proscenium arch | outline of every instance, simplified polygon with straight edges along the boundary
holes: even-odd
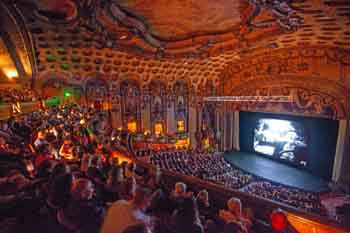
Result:
[[[318,85],[314,82],[309,83],[298,81],[269,80],[269,81],[262,82],[258,79],[253,81],[252,81],[236,86],[228,91],[224,92],[226,96],[249,96],[257,91],[265,89],[271,89],[276,90],[275,93],[269,93],[269,95],[281,95],[281,90],[284,88],[313,92],[317,93],[324,96],[327,96],[336,100],[337,109],[337,118],[348,118],[350,115],[348,108],[349,104],[349,93],[345,96],[341,94],[343,94],[345,90],[339,90],[339,88],[333,86],[330,89],[326,90],[322,84],[318,83]],[[314,116],[317,116],[318,113],[314,112]],[[288,111],[284,113],[289,113]]]

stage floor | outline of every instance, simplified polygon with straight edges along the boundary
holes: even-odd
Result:
[[[264,178],[271,181],[285,185],[298,188],[309,191],[318,192],[328,191],[328,182],[319,177],[313,175],[307,172],[297,168],[293,167],[287,165],[253,153],[239,152],[225,152],[224,156],[226,160],[235,166],[245,171],[255,175],[259,177]]]

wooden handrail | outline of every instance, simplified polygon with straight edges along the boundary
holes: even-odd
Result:
[[[9,118],[14,115],[18,115],[25,114],[39,110],[41,107],[41,102],[39,101],[30,101],[28,102],[10,103],[0,104],[0,120],[5,120]],[[49,104],[50,100],[57,98],[55,97],[54,97],[47,100],[44,100],[45,105],[49,107],[52,104]],[[13,106],[15,105],[17,108],[19,105],[20,109],[20,112],[14,112]]]

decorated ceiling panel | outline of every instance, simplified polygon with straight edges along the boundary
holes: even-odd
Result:
[[[234,30],[234,28],[239,29],[239,27],[242,23],[243,17],[242,12],[249,7],[248,3],[243,1],[221,0],[214,1],[200,0],[195,1],[191,0],[179,1],[157,0],[144,0],[138,1],[122,0],[118,2],[120,8],[131,14],[137,19],[144,22],[145,27],[149,32],[152,35],[164,41],[173,41],[190,38],[196,36],[217,33],[223,33]]]
[[[137,75],[146,80],[154,76],[172,80],[190,77],[194,85],[202,79],[212,79],[216,85],[219,80],[218,76],[226,63],[237,58],[237,51],[247,48],[249,42],[258,41],[263,36],[269,37],[287,32],[296,31],[303,19],[287,3],[271,4],[245,0],[237,1],[222,0],[218,1],[167,1],[163,0],[147,1],[105,1],[85,0],[81,1],[65,0],[46,1],[18,0],[18,7],[25,17],[25,21],[34,39],[37,55],[38,71],[71,71],[71,76],[79,78],[86,77],[88,73],[95,72],[126,74],[131,76]]]
[[[161,79],[170,89],[178,80],[185,80],[200,91],[202,86],[210,82],[217,88],[221,83],[226,93],[235,93],[235,88],[248,91],[248,86],[260,79],[267,87],[270,82],[282,82],[288,77],[298,76],[299,88],[312,86],[313,82],[321,83],[332,82],[336,85],[332,95],[340,96],[349,89],[348,67],[347,62],[339,61],[338,57],[349,52],[350,42],[350,2],[335,0],[236,0],[171,0],[121,0],[117,1],[97,0],[15,0],[16,7],[24,18],[25,23],[33,39],[36,55],[38,78],[55,73],[63,73],[71,82],[79,83],[98,73],[115,80],[125,76],[141,81],[141,87],[145,87],[154,79]],[[320,54],[317,59],[311,62],[300,53],[311,50],[320,51],[327,54],[337,50],[334,56],[327,55],[326,61]],[[332,92],[324,85],[325,92]],[[14,1],[4,0],[9,5]],[[350,103],[347,99],[342,103]]]

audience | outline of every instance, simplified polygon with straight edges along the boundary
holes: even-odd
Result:
[[[236,189],[310,211],[323,214],[324,209],[320,203],[319,195],[268,182],[233,167],[219,155],[185,151],[147,151],[150,161],[154,166],[145,172],[137,166],[135,162],[122,162],[117,160],[112,152],[119,150],[122,143],[117,142],[116,132],[99,123],[108,118],[99,111],[78,105],[56,107],[9,119],[1,124],[5,136],[0,136],[0,150],[6,165],[1,171],[0,182],[0,221],[15,218],[15,223],[10,232],[32,232],[45,233],[50,232],[99,233],[130,233],[134,232],[161,233],[200,233],[247,232],[252,230],[253,218],[243,210],[241,200],[232,197],[227,203],[227,209],[219,210],[219,206],[215,206],[215,196],[204,190],[193,192],[193,187],[183,182],[170,182],[162,177],[162,170],[168,170],[223,185],[228,188]]]
[[[220,184],[232,189],[239,189],[242,191],[262,197],[284,203],[295,207],[304,209],[310,212],[326,215],[326,211],[322,206],[319,195],[301,190],[295,189],[280,185],[275,185],[268,181],[263,181],[263,180],[234,167],[226,161],[225,161],[223,157],[213,154],[211,155],[199,153],[195,154],[184,151],[161,151],[159,152],[153,152],[150,159],[151,163],[164,169],[196,177]],[[200,206],[201,210],[204,206]]]
[[[3,103],[8,103],[25,102],[29,102],[38,100],[37,96],[38,96],[33,90],[28,88],[18,89],[13,89],[9,88],[11,89],[0,89],[0,104]]]

